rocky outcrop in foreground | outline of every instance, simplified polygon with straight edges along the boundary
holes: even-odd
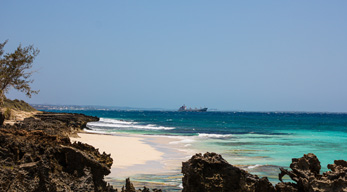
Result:
[[[0,191],[116,191],[103,180],[104,175],[110,174],[110,168],[113,161],[110,156],[105,153],[101,154],[93,147],[87,144],[77,143],[71,144],[69,138],[56,135],[49,135],[41,131],[12,130],[8,129],[0,129]]]
[[[347,191],[347,162],[342,160],[336,160],[333,165],[328,165],[328,167],[331,171],[326,172],[321,175],[319,174],[321,167],[318,158],[313,154],[308,154],[298,159],[293,159],[290,167],[292,171],[281,168],[281,172],[279,176],[280,181],[284,175],[288,175],[294,182],[280,182],[275,187],[270,183],[266,177],[260,178],[230,164],[222,158],[222,156],[215,153],[205,153],[204,155],[198,154],[194,155],[191,159],[186,162],[183,162],[182,172],[184,176],[182,180],[183,182],[183,192],[226,192],[230,191],[237,192],[315,192],[329,192],[334,191],[339,192],[343,192]]]
[[[194,155],[191,159],[186,162],[183,162],[182,171],[184,176],[182,180],[183,182],[183,188],[182,192],[225,192],[229,191],[238,192],[274,192],[275,190],[271,183],[269,182],[267,178],[260,178],[230,164],[225,160],[223,159],[221,155],[214,153],[205,153],[204,155],[198,154]]]
[[[86,191],[109,192],[118,191],[104,181],[104,176],[108,175],[113,161],[109,154],[101,153],[91,145],[79,143],[71,143],[68,136],[74,135],[86,127],[87,122],[100,120],[96,117],[92,117],[81,114],[53,113],[43,112],[16,124],[12,125],[9,124],[0,126],[0,191],[7,191],[11,192],[24,191],[40,192],[49,191]],[[128,192],[133,192],[135,189],[128,178],[125,186],[121,191]],[[136,191],[139,192],[160,192],[161,190],[154,189],[150,190],[145,187]]]
[[[287,170],[283,168],[280,168],[281,172],[278,176],[281,182],[284,175],[288,175],[295,183],[286,183],[282,182],[277,184],[276,187],[277,191],[284,192],[300,191],[307,192],[315,191],[320,192],[328,192],[332,191],[341,192],[347,192],[347,161],[341,160],[335,160],[333,164],[329,164],[328,167],[331,171],[327,171],[321,175],[320,172],[321,166],[319,160],[314,154],[310,153],[298,159],[294,158],[291,163],[290,167],[292,171]]]
[[[89,121],[98,121],[99,119],[95,117],[91,117],[80,114],[52,113],[43,112],[16,124],[12,125],[8,124],[1,127],[0,132],[0,191],[101,191],[116,191],[104,181],[104,176],[109,174],[113,161],[109,154],[101,153],[92,146],[80,143],[71,143],[68,137],[82,130]]]

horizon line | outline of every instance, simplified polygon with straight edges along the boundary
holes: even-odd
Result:
[[[146,107],[138,107],[122,106],[102,105],[91,105],[85,104],[87,105],[81,104],[83,105],[73,104],[38,104],[30,103],[30,105],[38,105],[59,106],[65,106],[86,107],[97,107],[102,108],[100,107],[111,108],[124,108],[122,109],[108,109],[111,110],[120,110],[118,111],[126,110],[130,110],[137,111],[135,110],[155,111],[178,111],[178,109],[167,108],[163,108],[153,107],[154,108]],[[243,113],[241,112],[251,113],[316,113],[337,114],[347,114],[347,112],[342,112],[322,111],[296,111],[276,110],[269,110],[271,111],[263,110],[265,111],[259,110],[260,111],[254,110],[255,111],[249,110],[221,110],[214,108],[211,109],[206,112],[236,112]],[[105,109],[100,109],[103,110],[107,110]],[[76,110],[78,110],[79,109],[74,109]],[[74,110],[73,109],[69,109],[72,110]]]

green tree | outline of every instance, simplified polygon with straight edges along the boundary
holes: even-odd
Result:
[[[30,98],[34,94],[38,94],[39,90],[36,91],[31,89],[30,85],[34,80],[30,79],[34,71],[31,70],[34,59],[39,54],[39,50],[34,48],[32,44],[26,47],[22,47],[20,44],[17,48],[13,53],[8,53],[4,54],[4,47],[8,41],[7,40],[3,43],[0,43],[0,107],[3,107],[5,95],[11,87],[26,94]]]

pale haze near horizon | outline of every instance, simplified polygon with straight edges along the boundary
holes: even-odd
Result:
[[[178,109],[182,104],[192,107],[207,107],[222,110],[267,111],[312,111],[347,112],[347,74],[347,22],[346,1],[246,1],[104,1],[100,2],[90,1],[2,1],[0,16],[0,42],[10,39],[4,51],[11,52],[21,43],[25,46],[33,43],[41,51],[34,63],[34,69],[39,71],[32,76],[35,80],[31,87],[42,90],[30,99],[15,91],[10,91],[7,97],[22,99],[33,104],[61,104],[123,106],[146,108]]]

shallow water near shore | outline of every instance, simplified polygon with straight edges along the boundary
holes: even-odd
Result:
[[[168,142],[160,144],[160,142],[148,139],[148,143],[168,155],[163,158],[180,160],[187,155],[185,161],[189,159],[189,155],[196,153],[213,152],[219,153],[231,164],[236,165],[260,176],[267,176],[271,182],[278,183],[279,167],[289,167],[292,158],[298,158],[308,153],[315,153],[321,162],[322,168],[321,172],[327,171],[327,164],[331,164],[336,159],[347,159],[347,114],[315,113],[261,113],[239,112],[207,112],[203,113],[193,112],[151,111],[64,111],[101,117],[100,122],[92,122],[87,125],[91,132],[112,134],[117,133],[123,133],[132,135],[153,136],[158,136],[162,138],[167,138]],[[137,174],[132,176],[133,181],[140,186],[145,183],[156,186],[165,183],[170,183],[166,190],[171,191],[179,190],[180,180],[180,163],[172,162],[170,169],[175,170],[169,174],[162,173],[158,174]],[[108,178],[115,185],[121,184],[114,178]],[[179,157],[173,157],[176,152]],[[170,149],[174,151],[164,151]]]

